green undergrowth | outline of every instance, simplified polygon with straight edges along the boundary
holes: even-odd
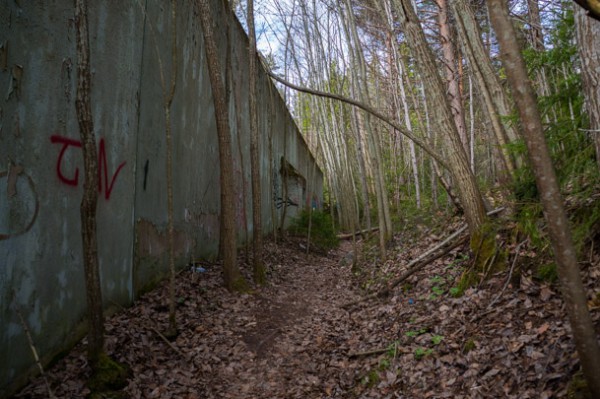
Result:
[[[530,253],[534,254],[534,258],[526,262],[523,258],[519,263],[520,271],[531,270],[537,279],[551,283],[557,282],[556,265],[553,261],[552,247],[539,196],[535,188],[535,182],[531,176],[521,176],[515,184],[517,188],[515,192],[516,210],[514,217],[515,235],[519,241],[528,240],[527,246]],[[596,163],[583,169],[582,174],[576,178],[572,176],[559,176],[561,183],[561,193],[564,199],[565,207],[577,256],[581,261],[587,257],[590,249],[598,248],[600,237],[600,181]]]
[[[544,72],[548,80],[546,84],[555,88],[538,97],[538,105],[544,125],[544,133],[567,213],[577,254],[580,260],[584,260],[588,249],[596,248],[600,229],[600,202],[597,198],[600,191],[599,169],[597,161],[588,118],[584,105],[583,89],[580,70],[576,67],[578,63],[573,10],[565,8],[563,16],[546,38],[551,44],[542,51],[532,48],[525,49],[523,55],[533,83],[538,72]],[[531,270],[538,279],[550,282],[556,281],[556,267],[553,263],[551,245],[541,205],[541,200],[531,168],[525,162],[517,171],[510,190],[514,193],[514,204],[515,244],[528,239],[526,247],[531,259],[517,265]],[[522,140],[509,145],[507,149],[517,158],[526,159],[527,150]]]
[[[339,239],[330,214],[319,210],[314,210],[310,211],[304,208],[293,221],[289,231],[292,235],[307,237],[309,232],[309,223],[310,225],[310,246],[318,251],[325,252],[331,249],[338,247],[339,243]]]

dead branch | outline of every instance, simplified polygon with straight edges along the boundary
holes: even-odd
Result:
[[[31,351],[35,360],[36,364],[45,383],[48,392],[49,398],[55,399],[56,397],[53,392],[50,385],[42,365],[36,349],[29,329],[24,319],[20,310],[17,305],[14,305],[14,308],[18,316],[23,329],[24,329],[29,345]]]
[[[518,259],[521,247],[529,240],[527,239],[518,244],[515,250],[515,254],[509,273],[504,285],[501,291],[490,303],[487,307],[489,309],[498,301],[505,291],[512,277],[513,272],[516,264],[517,259]]]
[[[338,234],[337,237],[339,239],[346,239],[354,237],[352,236],[363,235],[379,230],[379,227],[372,227],[374,228],[361,230],[353,233]]]
[[[389,284],[383,289],[378,292],[372,294],[354,301],[341,305],[342,308],[348,308],[358,304],[364,302],[377,298],[387,297],[395,287],[412,275],[418,270],[445,255],[455,248],[462,244],[468,239],[469,235],[463,235],[468,226],[465,224],[440,243],[409,263],[406,267],[406,271],[400,276]],[[502,212],[505,208],[501,207],[486,213],[491,216]]]
[[[187,360],[186,356],[176,347],[159,331],[156,328],[145,326],[159,336],[170,348],[182,357],[182,358]]]
[[[398,285],[412,275],[418,270],[446,254],[466,241],[469,235],[462,235],[467,229],[467,225],[465,224],[446,239],[417,258],[411,261],[406,267],[406,271],[400,276],[387,285],[387,287],[377,292],[360,299],[342,305],[342,308],[347,308],[372,299],[385,297],[389,295],[391,291]]]
[[[348,354],[348,357],[351,358],[363,357],[368,356],[380,354],[388,352],[389,348],[379,348],[381,349],[376,349],[368,351],[360,352],[352,352]]]

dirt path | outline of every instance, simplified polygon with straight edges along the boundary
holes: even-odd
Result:
[[[252,313],[255,320],[244,334],[242,339],[252,353],[252,361],[248,368],[237,374],[244,397],[255,398],[321,397],[336,387],[337,382],[324,380],[323,376],[330,373],[336,361],[336,345],[332,345],[331,337],[339,337],[340,325],[345,325],[349,318],[348,314],[337,306],[349,300],[352,290],[349,286],[349,267],[340,267],[338,252],[326,258],[294,254],[286,256],[286,262],[291,262],[295,267],[282,267],[281,273],[268,287],[258,294]],[[223,397],[240,398],[240,391],[236,388],[224,393]]]
[[[338,344],[349,317],[338,305],[352,299],[349,266],[340,267],[340,259],[345,253],[344,247],[326,257],[304,254],[298,242],[278,247],[270,244],[267,257],[270,273],[268,286],[246,295],[230,294],[221,287],[221,274],[218,265],[205,265],[207,273],[182,272],[177,284],[179,337],[169,345],[156,333],[167,329],[166,288],[154,291],[145,296],[133,307],[107,321],[107,350],[117,359],[131,366],[133,375],[126,392],[133,398],[303,398],[326,396],[340,390],[339,381],[324,378],[343,358]],[[80,398],[88,394],[84,381],[90,371],[86,368],[84,347],[80,345],[46,374],[57,397]],[[47,397],[47,389],[41,379],[37,379],[18,396],[30,398]],[[347,384],[353,384],[353,375],[348,375]]]

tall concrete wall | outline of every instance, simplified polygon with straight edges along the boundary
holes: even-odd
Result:
[[[206,65],[201,28],[194,2],[181,0],[177,4],[177,60],[174,66],[171,57],[171,3],[158,0],[132,0],[115,2],[90,2],[89,14],[92,78],[91,96],[100,171],[98,214],[99,257],[104,302],[127,305],[166,271],[167,188],[165,122],[160,64],[167,85],[176,70],[176,91],[172,106],[173,150],[173,175],[177,265],[182,267],[192,258],[215,258],[218,248],[220,222],[218,148],[213,102]],[[76,87],[76,58],[72,0],[23,2],[0,0],[0,201],[0,398],[18,386],[35,366],[18,313],[22,315],[45,362],[80,338],[86,310],[79,209],[82,193],[83,165],[74,102]],[[304,204],[320,204],[323,177],[278,93],[262,70],[259,76],[259,109],[263,234],[280,225],[286,204],[286,224]],[[216,36],[227,82],[234,160],[238,236],[240,244],[253,235],[252,221],[249,142],[247,38],[238,22],[215,0],[211,3],[217,12]]]

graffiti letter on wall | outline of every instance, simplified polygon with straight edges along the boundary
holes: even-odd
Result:
[[[117,168],[116,172],[113,175],[109,185],[108,180],[108,175],[106,154],[105,145],[104,139],[101,139],[99,145],[98,168],[98,182],[99,186],[98,188],[99,192],[102,192],[102,172],[104,172],[104,187],[105,199],[108,200],[112,191],[115,181],[122,168],[124,167],[126,162],[122,162]]]
[[[39,203],[34,183],[31,177],[25,173],[24,168],[18,165],[9,165],[9,170],[0,172],[0,189],[6,187],[7,200],[0,200],[0,241],[26,233],[31,229],[36,220],[39,210]],[[20,186],[20,190],[16,189]]]
[[[125,166],[126,162],[119,164],[109,183],[108,166],[105,145],[105,140],[102,138],[99,143],[98,160],[98,192],[101,193],[104,191],[104,196],[107,201],[110,197],[116,179],[121,170]],[[66,177],[63,173],[62,168],[62,163],[65,152],[70,146],[81,148],[81,141],[57,135],[52,135],[50,138],[52,143],[58,143],[63,145],[59,154],[56,166],[56,171],[60,181],[69,186],[78,186],[79,168],[75,168],[74,176],[71,178]]]
[[[79,169],[76,167],[74,177],[70,179],[65,177],[62,172],[61,168],[63,157],[65,153],[69,146],[81,147],[81,143],[80,141],[56,135],[52,135],[50,139],[52,143],[62,143],[63,145],[57,161],[56,167],[56,171],[59,178],[62,182],[68,185],[73,186],[78,186]]]

